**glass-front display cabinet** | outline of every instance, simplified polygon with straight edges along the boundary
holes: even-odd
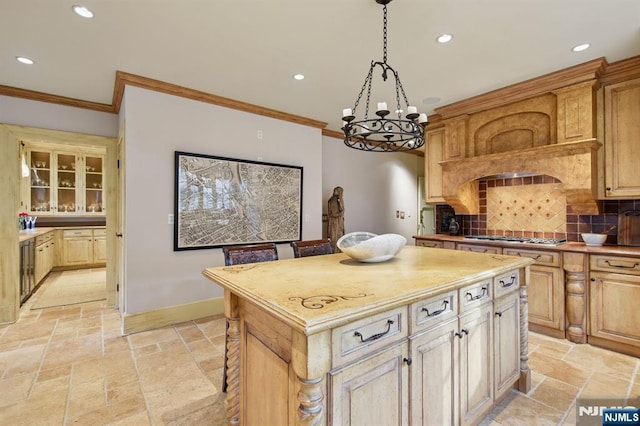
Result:
[[[103,191],[104,179],[104,153],[80,152],[76,153],[27,147],[27,161],[31,171],[28,184],[28,189],[23,192],[23,206],[31,215],[104,215],[105,200]]]

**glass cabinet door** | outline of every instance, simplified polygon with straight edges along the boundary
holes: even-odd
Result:
[[[78,162],[75,154],[56,153],[57,175],[57,213],[75,213],[78,207],[76,194],[77,190],[77,174]]]
[[[51,188],[51,163],[52,157],[50,152],[40,151],[31,151],[29,160],[31,168],[30,183],[30,209],[32,213],[39,212],[51,212],[53,207]]]
[[[104,209],[103,191],[102,190],[104,182],[103,169],[103,157],[86,155],[85,160],[85,180],[84,184],[85,190],[85,213],[102,213]]]

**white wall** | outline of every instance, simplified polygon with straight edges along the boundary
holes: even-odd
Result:
[[[341,186],[344,190],[345,218],[345,232],[366,231],[378,234],[387,233],[395,233],[405,236],[409,245],[414,243],[411,237],[417,233],[417,176],[424,173],[424,158],[404,153],[382,153],[361,151],[347,147],[341,139],[323,137],[323,211],[327,211],[326,204],[336,186]],[[396,218],[396,210],[405,211],[405,219]]]
[[[173,225],[168,225],[168,215],[174,211],[174,151],[182,151],[226,157],[298,166],[303,166],[303,218],[309,217],[309,221],[303,221],[303,239],[313,239],[322,237],[322,130],[129,86],[125,90],[126,176],[126,266],[125,307],[128,314],[205,299],[222,295],[223,290],[201,275],[201,271],[207,267],[224,265],[221,248],[173,252]],[[292,250],[288,244],[280,244],[278,248],[280,258],[292,258]],[[262,131],[262,140],[257,137],[258,129]]]
[[[0,95],[0,123],[79,133],[110,137],[116,137],[118,133],[118,115],[111,113],[100,112],[79,108],[65,106]]]

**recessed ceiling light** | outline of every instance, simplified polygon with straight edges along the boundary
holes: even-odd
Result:
[[[586,43],[585,44],[581,44],[574,47],[572,49],[573,52],[578,52],[583,51],[589,48],[590,46],[590,44]]]
[[[18,56],[17,55],[16,60],[24,64],[26,64],[30,65],[34,64],[34,60],[31,59],[27,57],[22,56]]]
[[[303,74],[297,73],[293,75],[293,78],[296,80],[302,80],[306,77]]]
[[[449,34],[442,34],[436,38],[436,41],[439,43],[446,43],[450,42],[453,38],[453,35]]]
[[[78,5],[74,5],[72,8],[75,13],[82,17],[87,18],[91,18],[94,16],[92,11],[87,8],[84,6]]]

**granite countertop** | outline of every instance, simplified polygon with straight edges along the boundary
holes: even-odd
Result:
[[[378,263],[360,263],[341,253],[242,265],[208,268],[202,272],[205,276],[232,293],[255,304],[294,328],[308,335],[344,324],[350,321],[408,304],[435,295],[532,264],[532,258],[453,251],[407,245],[391,260]]]
[[[61,227],[37,227],[33,229],[23,230],[19,230],[19,243],[27,240],[32,239],[50,232],[57,230],[82,229],[104,229],[106,226],[97,226],[65,227],[59,226]]]
[[[444,241],[449,241],[459,243],[498,246],[505,248],[517,248],[541,250],[549,250],[558,251],[577,252],[589,254],[604,254],[634,256],[640,256],[640,247],[610,245],[606,245],[599,247],[588,246],[582,242],[569,242],[553,246],[537,244],[521,243],[510,243],[502,241],[479,240],[467,239],[463,236],[453,236],[446,234],[431,234],[429,235],[414,235],[413,239],[422,239]]]

